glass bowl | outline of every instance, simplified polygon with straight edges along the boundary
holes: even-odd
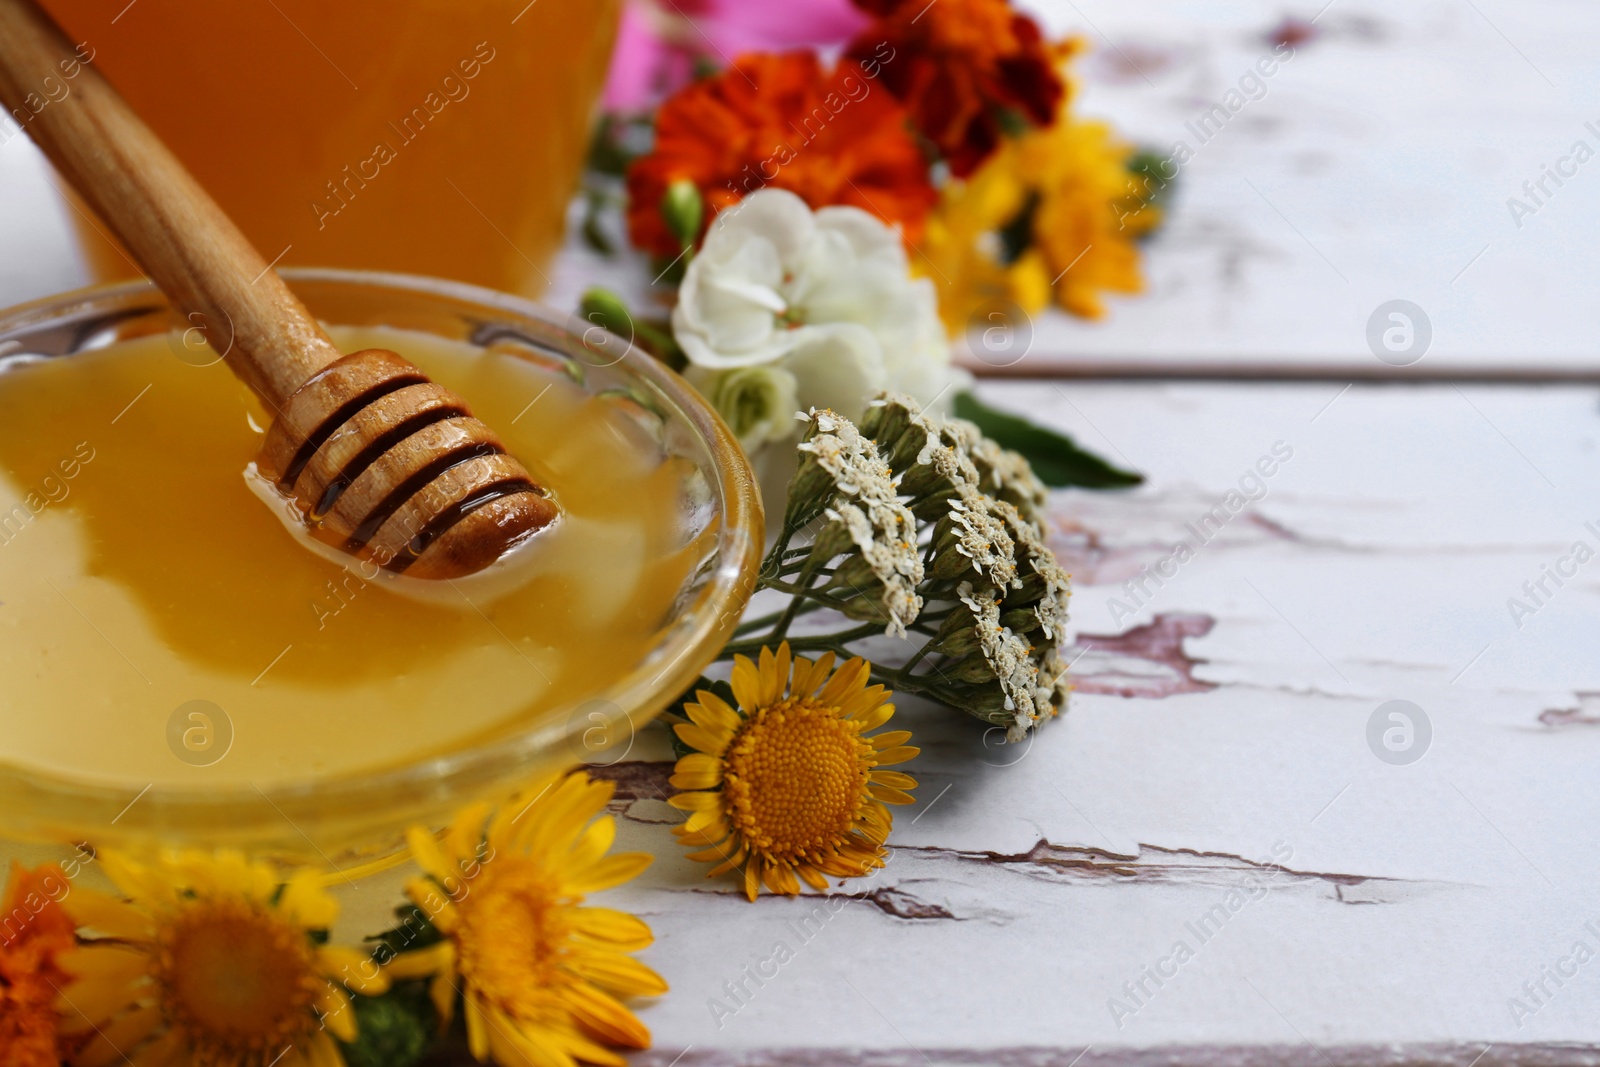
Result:
[[[453,810],[474,800],[504,796],[545,770],[620,759],[637,731],[687,688],[727,641],[753,590],[764,535],[760,496],[743,453],[728,429],[687,383],[643,351],[576,318],[565,318],[526,300],[458,283],[404,275],[322,269],[284,270],[285,280],[317,317],[331,325],[399,327],[507,352],[568,374],[586,391],[622,405],[648,431],[662,458],[673,457],[685,467],[679,516],[684,544],[704,547],[642,660],[580,704],[546,710],[496,740],[388,769],[258,786],[114,788],[0,761],[0,833],[14,841],[111,843],[128,849],[160,845],[238,848],[335,864],[392,850],[408,824],[441,824]],[[58,358],[186,325],[150,282],[133,282],[78,291],[0,312],[0,369],[41,358]]]

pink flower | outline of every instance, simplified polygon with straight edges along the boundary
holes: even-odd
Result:
[[[757,51],[775,52],[802,48],[834,52],[872,21],[848,0],[787,0],[783,3],[752,2],[748,0],[626,0],[602,105],[609,111],[634,112],[648,110],[695,77],[698,68],[721,69],[742,53]]]

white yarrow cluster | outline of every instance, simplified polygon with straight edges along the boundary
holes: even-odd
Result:
[[[1014,716],[1007,728],[1007,741],[1021,741],[1029,729],[1038,724],[1050,711],[1049,703],[1040,706],[1039,665],[1031,658],[1032,648],[1028,641],[1000,623],[1000,605],[993,590],[976,591],[969,582],[963,582],[958,590],[959,599],[973,614],[981,653],[998,680],[1005,699],[1004,708]]]
[[[767,560],[777,576],[793,575],[811,598],[854,619],[885,623],[886,634],[909,639],[924,634],[932,644],[885,683],[930,695],[1004,730],[1012,742],[1064,708],[1070,687],[1059,646],[1067,637],[1070,580],[1045,541],[1040,492],[1031,487],[1025,460],[992,445],[971,423],[949,423],[926,414],[907,396],[886,396],[871,404],[860,428],[832,410],[813,409],[799,417],[805,422],[798,470],[791,481],[780,541]],[[789,538],[814,529],[815,541],[809,550],[791,550]]]
[[[879,587],[877,595],[889,636],[906,637],[906,628],[920,613],[923,601],[916,590],[924,579],[924,566],[918,546],[916,520],[899,497],[891,469],[871,440],[863,436],[854,424],[832,412],[813,410],[806,415],[816,431],[797,447],[814,459],[817,466],[831,478],[833,502],[822,514],[842,526]]]

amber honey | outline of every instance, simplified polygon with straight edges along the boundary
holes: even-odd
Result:
[[[544,265],[560,243],[565,214],[585,152],[592,108],[604,77],[617,20],[618,0],[439,0],[237,3],[202,0],[45,0],[45,6],[268,259],[288,264],[424,273],[531,295],[542,287]],[[101,279],[133,276],[135,269],[80,212],[73,212],[91,266]]]
[[[564,516],[520,552],[508,588],[430,583],[430,596],[412,596],[353,561],[332,562],[303,547],[245,480],[269,417],[221,363],[200,367],[173,337],[155,335],[64,359],[31,363],[0,374],[0,732],[0,761],[47,773],[120,785],[265,785],[398,766],[495,738],[576,706],[640,661],[667,621],[692,562],[678,523],[683,470],[661,456],[624,405],[585,392],[564,374],[506,353],[399,330],[333,330],[340,348],[391,347],[467,400],[560,502]]]

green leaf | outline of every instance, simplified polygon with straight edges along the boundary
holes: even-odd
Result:
[[[1029,461],[1040,480],[1052,487],[1074,486],[1098,489],[1123,488],[1139,484],[1143,481],[1142,475],[1117,468],[1098,456],[1077,446],[1071,438],[1017,416],[988,407],[970,392],[957,393],[954,402],[954,414],[975,424],[990,438],[1003,447],[1019,452]]]
[[[427,983],[418,981],[397,984],[390,992],[378,997],[352,997],[358,1028],[356,1041],[348,1044],[341,1042],[344,1061],[350,1067],[408,1067],[421,1061],[429,1051],[438,1031],[438,1019],[427,992]]]

